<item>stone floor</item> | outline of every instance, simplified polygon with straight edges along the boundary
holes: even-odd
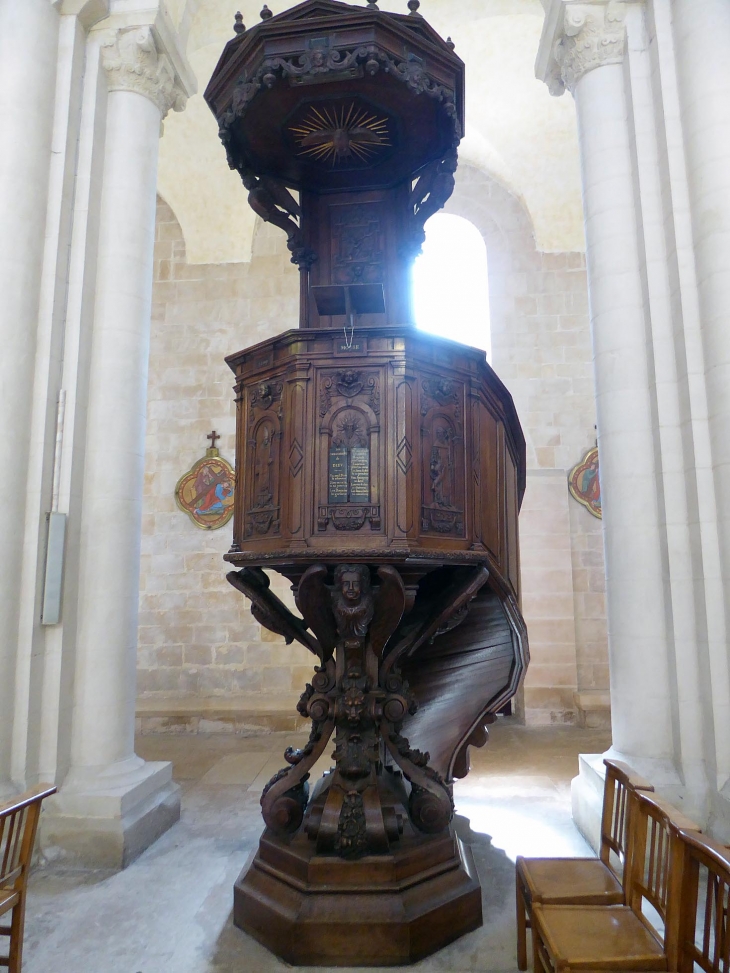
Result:
[[[290,968],[231,924],[232,883],[253,852],[262,827],[258,800],[263,783],[281,766],[284,746],[305,739],[303,734],[274,733],[244,738],[231,735],[151,735],[138,738],[137,753],[148,759],[173,761],[175,777],[183,791],[182,820],[123,873],[69,871],[56,866],[37,869],[31,877],[26,932],[24,973],[254,973],[272,973]],[[515,855],[584,855],[591,852],[571,821],[569,780],[577,773],[577,753],[604,751],[611,743],[606,731],[558,727],[525,727],[500,723],[492,728],[486,749],[472,752],[472,772],[454,787],[459,830],[472,844],[483,890],[484,927],[412,967],[419,971],[515,971],[514,863]]]

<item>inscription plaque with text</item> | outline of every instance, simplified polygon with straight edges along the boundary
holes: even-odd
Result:
[[[352,447],[350,451],[349,490],[349,499],[351,503],[368,503],[370,499],[369,470],[369,449],[365,447]]]
[[[334,447],[329,450],[329,462],[328,495],[329,503],[348,503],[348,451],[346,447]]]

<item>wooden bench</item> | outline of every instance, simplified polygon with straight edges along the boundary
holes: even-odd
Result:
[[[10,913],[10,925],[0,925],[0,936],[9,937],[9,953],[7,957],[0,957],[0,967],[6,966],[10,973],[20,973],[21,969],[25,908],[28,879],[42,801],[56,792],[56,787],[41,785],[26,792],[8,803],[0,805],[0,918]]]

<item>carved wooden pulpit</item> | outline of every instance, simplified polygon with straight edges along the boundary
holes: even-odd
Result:
[[[261,23],[246,31],[240,17],[204,95],[218,122],[230,166],[239,171],[254,212],[283,229],[301,280],[300,326],[227,358],[236,378],[237,425],[235,510],[230,582],[252,601],[252,614],[263,626],[309,648],[317,662],[297,709],[313,723],[307,745],[284,753],[283,767],[265,787],[261,801],[266,826],[254,861],[234,886],[235,924],[291,963],[358,966],[406,963],[426,955],[481,924],[481,889],[470,855],[453,831],[452,781],[468,773],[468,748],[486,743],[486,727],[515,693],[528,661],[527,640],[519,606],[518,511],[525,484],[525,443],[511,398],[479,350],[420,332],[413,327],[409,273],[424,238],[424,223],[452,194],[464,108],[464,64],[418,12],[419,0],[410,0],[403,15],[327,0],[308,0],[275,17],[264,7]],[[287,609],[271,590],[266,568],[290,580],[300,617]],[[315,782],[309,778],[312,766],[333,745],[334,769]]]

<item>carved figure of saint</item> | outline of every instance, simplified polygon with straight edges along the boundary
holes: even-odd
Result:
[[[445,470],[441,455],[439,450],[434,448],[432,451],[429,473],[431,480],[431,488],[433,496],[433,502],[440,506],[448,505],[448,501],[444,495],[444,484]]]
[[[332,606],[338,632],[341,638],[356,637],[362,638],[366,635],[374,613],[374,601],[371,588],[369,569],[364,565],[352,565],[342,564],[336,568],[334,578],[334,587],[332,591]]]
[[[256,448],[257,459],[255,468],[256,492],[257,506],[262,507],[272,504],[273,496],[272,471],[273,459],[272,451],[273,441],[273,435],[270,427],[266,424],[263,428],[263,436],[258,442]]]

